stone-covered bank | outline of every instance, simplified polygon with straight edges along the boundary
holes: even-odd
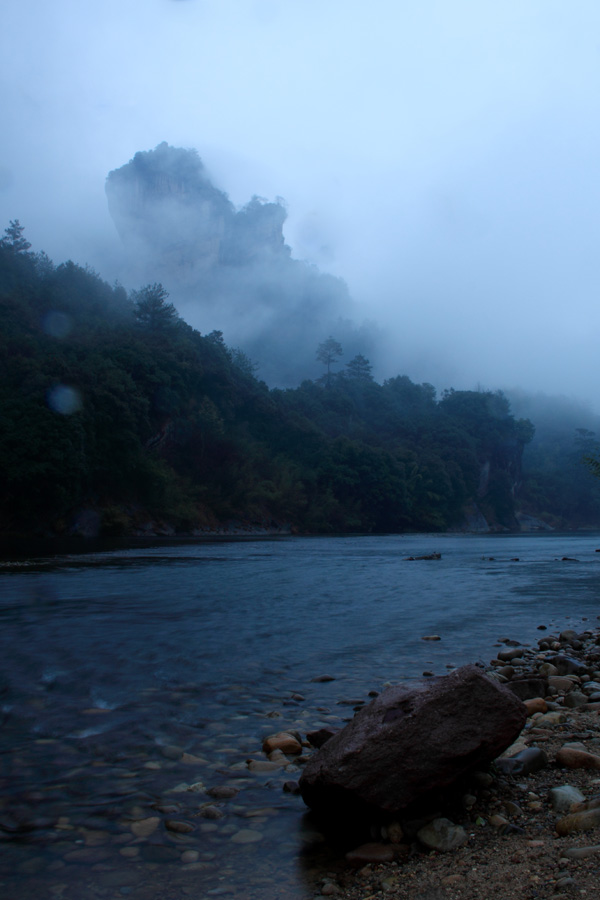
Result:
[[[507,900],[576,896],[595,897],[600,883],[600,632],[593,628],[582,632],[565,631],[558,635],[542,634],[537,647],[523,647],[508,638],[486,671],[489,677],[509,686],[525,702],[529,717],[519,737],[490,768],[475,771],[452,796],[440,796],[437,810],[425,803],[420,814],[413,804],[409,817],[372,818],[360,824],[368,839],[340,854],[339,864],[315,882],[315,896],[334,896],[344,900],[460,900],[479,898]],[[319,744],[325,736],[319,732],[312,740]],[[348,841],[339,823],[341,842]],[[311,753],[305,740],[303,754]]]

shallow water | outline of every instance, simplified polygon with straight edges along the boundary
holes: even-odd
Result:
[[[248,772],[247,758],[260,759],[263,736],[289,727],[304,733],[323,724],[340,724],[352,714],[352,704],[386,682],[419,677],[424,670],[443,674],[449,666],[492,657],[498,637],[536,641],[538,624],[553,630],[597,623],[599,608],[600,536],[544,535],[511,536],[422,535],[333,538],[283,538],[200,544],[168,544],[6,561],[0,570],[0,698],[1,708],[0,893],[14,900],[36,897],[131,897],[138,900],[215,896],[303,899],[312,896],[311,875],[336,866],[340,850],[329,846],[306,815],[301,799],[282,791],[282,782],[299,778],[295,768],[262,774]],[[215,801],[204,790],[222,784],[240,789],[235,798]],[[165,828],[167,819],[187,822],[194,829],[184,835]],[[407,556],[441,552],[440,561],[407,561]],[[336,679],[326,683],[310,680],[325,673]],[[440,642],[423,642],[422,636],[440,634]]]

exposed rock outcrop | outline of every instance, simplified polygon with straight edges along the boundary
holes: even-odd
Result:
[[[295,385],[304,378],[316,376],[315,347],[333,330],[343,344],[346,358],[371,351],[375,338],[373,327],[358,329],[347,319],[354,312],[347,287],[341,279],[319,272],[313,265],[292,258],[282,232],[288,213],[280,197],[271,203],[256,196],[238,210],[225,193],[214,185],[196,150],[170,147],[165,141],[152,150],[137,153],[128,163],[110,172],[105,183],[109,209],[125,248],[126,262],[119,278],[129,286],[161,281],[188,322],[205,333],[215,329],[226,331],[228,344],[239,345],[260,367],[260,376],[272,384]]]
[[[266,256],[289,256],[289,248],[285,245],[282,228],[287,215],[282,203],[265,203],[254,197],[241,211],[236,211],[226,194],[212,184],[204,165],[196,151],[171,147],[164,141],[152,151],[139,152],[125,165],[108,173],[106,189],[110,213],[125,245],[149,259],[157,274],[163,273],[169,278],[191,284],[204,271],[223,265],[244,265]]]

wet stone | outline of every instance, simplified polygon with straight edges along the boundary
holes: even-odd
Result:
[[[184,764],[193,765],[208,765],[208,761],[204,758],[196,756],[196,755],[184,752],[181,757],[180,762]]]
[[[174,833],[181,834],[188,834],[194,831],[194,825],[188,821],[170,819],[165,821],[165,825],[166,829]]]
[[[564,702],[564,706],[568,708],[578,708],[586,706],[588,702],[587,696],[581,692],[573,690],[565,696]]]
[[[515,649],[500,651],[497,655],[497,659],[503,662],[509,662],[513,660],[517,659],[523,656],[524,650],[523,648],[515,648]]]
[[[278,761],[256,760],[252,759],[247,762],[248,770],[255,773],[267,773],[276,771],[282,768],[282,763]]]
[[[170,789],[170,793],[182,793],[194,790],[194,785],[190,785],[190,784],[186,782],[182,782]],[[203,786],[199,786],[198,791],[203,790]]]
[[[112,836],[110,833],[102,831],[86,831],[83,835],[86,846],[98,846],[106,843],[110,840]]]
[[[231,838],[231,842],[238,844],[248,844],[258,842],[263,839],[262,833],[252,829],[241,829],[233,834]]]
[[[198,814],[203,818],[212,820],[216,820],[224,818],[226,814],[222,810],[217,807],[213,805],[208,805],[201,808]]]
[[[278,810],[272,807],[264,807],[262,808],[245,810],[242,815],[246,818],[253,818],[262,817],[275,816],[279,814]]]
[[[136,837],[145,838],[154,833],[157,829],[160,822],[160,817],[149,817],[131,824],[131,830]]]
[[[231,799],[237,796],[239,789],[231,786],[223,785],[221,786],[214,786],[206,791],[207,794],[215,799]]]
[[[302,752],[302,747],[300,742],[297,737],[287,732],[280,732],[266,738],[263,742],[262,748],[265,753],[269,754],[277,750],[281,751],[284,754],[298,754]]]
[[[177,761],[181,759],[184,753],[184,749],[175,745],[165,745],[160,748],[160,751],[163,756],[168,759]]]
[[[277,762],[284,766],[288,764],[288,760],[285,754],[279,749],[275,749],[268,754],[268,759],[272,762]]]

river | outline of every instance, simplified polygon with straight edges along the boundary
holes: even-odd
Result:
[[[0,894],[15,900],[94,897],[163,900],[217,896],[263,900],[308,900],[314,874],[340,865],[340,848],[331,846],[306,814],[301,798],[281,789],[284,782],[299,778],[297,767],[265,773],[250,772],[246,760],[260,760],[263,737],[286,728],[305,732],[324,725],[341,725],[372,689],[480,659],[489,662],[501,637],[533,643],[542,624],[552,631],[596,625],[599,608],[600,536],[592,534],[471,536],[443,534],[274,539],[165,543],[100,549],[93,547],[30,558],[18,556],[0,562],[0,701],[1,705]],[[211,798],[208,789],[226,787],[236,796]],[[407,560],[434,552],[442,554],[439,560]],[[421,640],[432,633],[441,636],[437,643]]]

